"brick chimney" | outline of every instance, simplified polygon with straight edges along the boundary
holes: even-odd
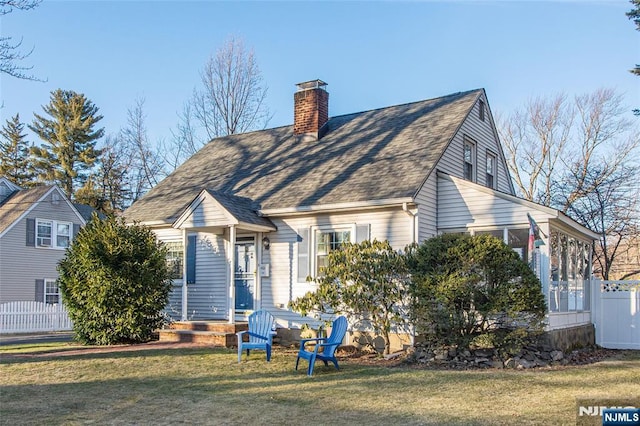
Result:
[[[316,140],[320,139],[326,131],[325,125],[328,121],[328,101],[329,95],[324,86],[328,84],[320,80],[314,80],[297,84],[298,89],[294,96],[294,135],[307,135],[312,137]]]

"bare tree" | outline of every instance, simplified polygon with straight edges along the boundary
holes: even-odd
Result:
[[[0,72],[17,78],[35,81],[43,81],[38,78],[26,72],[34,68],[31,66],[23,66],[18,63],[30,56],[34,48],[26,51],[21,50],[23,41],[14,41],[13,37],[9,36],[0,36]],[[0,16],[4,16],[16,10],[21,10],[25,11],[30,10],[38,6],[42,0],[0,0]]]
[[[155,185],[165,175],[164,170],[164,163],[161,157],[153,148],[148,140],[147,131],[145,122],[146,118],[144,111],[145,98],[139,98],[135,100],[133,107],[129,108],[127,114],[127,125],[121,130],[120,135],[123,144],[123,148],[129,157],[131,161],[128,166],[129,181],[131,198],[132,203],[137,200]]]
[[[624,247],[639,229],[638,193],[640,189],[635,178],[640,170],[640,134],[636,124],[627,118],[628,109],[624,107],[622,96],[610,89],[600,89],[590,94],[576,96],[571,104],[563,94],[548,101],[538,99],[529,102],[524,110],[518,110],[500,122],[499,133],[506,149],[508,166],[520,193],[525,198],[560,210],[601,235],[595,255],[601,273],[606,280],[615,262],[620,247]]]
[[[120,138],[110,135],[105,138],[104,145],[101,150],[98,166],[82,188],[76,194],[76,201],[89,205],[103,213],[108,214],[122,211],[130,205],[131,194],[129,188],[129,172],[132,161],[130,153]]]
[[[557,173],[558,164],[568,142],[571,129],[573,124],[574,112],[565,95],[561,94],[547,100],[540,97],[529,101],[523,109],[518,109],[511,115],[499,122],[499,131],[502,142],[506,149],[508,167],[517,188],[523,198],[546,205],[550,204],[550,190],[554,177]]]
[[[215,55],[210,56],[201,73],[201,86],[195,89],[192,96],[179,115],[179,124],[173,134],[170,163],[177,164],[192,155],[206,143],[214,138],[266,127],[271,117],[265,102],[268,89],[264,82],[253,50],[245,49],[243,40],[231,36]]]

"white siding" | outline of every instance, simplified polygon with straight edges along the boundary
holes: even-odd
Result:
[[[472,227],[485,227],[515,225],[528,226],[527,212],[539,223],[546,222],[553,216],[542,213],[525,205],[502,198],[487,190],[483,191],[472,187],[464,182],[456,182],[446,177],[439,177],[438,182],[438,195],[437,199],[438,211],[438,231],[464,229]]]
[[[211,226],[223,226],[228,224],[231,218],[227,216],[224,210],[215,202],[208,197],[206,197],[194,210],[192,214],[185,220],[181,227],[185,228]]]
[[[196,283],[188,285],[188,297],[187,316],[189,320],[220,319],[226,319],[227,299],[227,284],[228,270],[225,252],[225,237],[211,233],[199,232],[188,235],[196,235]],[[173,318],[179,318],[182,310],[182,280],[174,280],[173,290],[170,295],[167,310]],[[154,230],[159,240],[163,241],[182,240],[182,231],[171,228],[158,228]]]
[[[78,225],[82,223],[80,219],[72,208],[63,199],[56,203],[51,203],[51,194],[39,203],[24,217],[0,238],[0,303],[15,301],[35,301],[35,279],[57,279],[58,275],[56,268],[58,263],[65,255],[65,249],[30,247],[26,246],[26,219],[46,219],[64,222],[72,222]]]
[[[270,263],[270,277],[262,279],[262,307],[272,312],[280,324],[287,327],[298,326],[305,322],[297,313],[289,311],[287,307],[288,302],[315,288],[313,284],[304,282],[298,282],[297,260],[298,256],[298,230],[318,226],[370,225],[370,239],[388,240],[395,249],[403,249],[407,244],[412,243],[413,219],[399,208],[366,211],[359,213],[349,213],[313,216],[300,216],[288,218],[271,218],[278,229],[277,232],[267,234],[271,242],[271,249],[263,253],[263,263]]]
[[[503,152],[496,135],[491,115],[485,98],[481,97],[485,105],[485,120],[481,121],[479,117],[479,102],[476,103],[445,151],[434,170],[430,175],[416,197],[416,202],[418,206],[418,240],[422,241],[434,236],[440,226],[439,221],[442,217],[441,212],[437,207],[442,198],[438,191],[438,186],[436,170],[458,177],[463,178],[463,147],[465,136],[471,139],[475,144],[475,182],[485,185],[485,168],[487,152],[490,152],[497,156],[497,190],[507,193],[512,194],[510,179],[504,159]]]
[[[497,155],[497,190],[512,194],[512,189],[510,185],[508,172],[502,149],[494,130],[493,121],[487,108],[484,121],[479,120],[479,103],[477,102],[447,148],[437,166],[438,170],[457,177],[463,178],[463,147],[465,136],[471,139],[475,144],[475,175],[474,182],[485,185],[485,166],[487,151],[492,152]],[[486,99],[482,98],[486,105]]]

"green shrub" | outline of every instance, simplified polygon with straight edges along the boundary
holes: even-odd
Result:
[[[60,288],[64,303],[74,324],[74,331],[77,339],[85,343],[102,345],[118,343],[144,342],[150,340],[154,331],[163,324],[162,311],[168,300],[171,283],[165,259],[166,250],[149,229],[140,225],[126,226],[123,220],[112,217],[102,220],[95,216],[77,235],[58,267]]]
[[[409,250],[408,264],[412,277],[410,288],[411,297],[410,315],[418,334],[424,335],[426,339],[436,345],[455,345],[461,347],[469,347],[475,342],[486,342],[495,348],[502,359],[513,353],[543,331],[546,308],[540,282],[528,266],[515,252],[500,240],[488,235],[472,236],[445,234],[426,241],[421,246],[415,246]]]
[[[374,240],[356,244],[346,243],[340,249],[329,253],[327,267],[323,268],[320,276],[314,279],[318,284],[317,289],[289,303],[293,310],[305,315],[310,312],[321,314],[347,315],[350,321],[371,326],[375,332],[383,337],[385,342],[385,353],[390,352],[389,335],[393,326],[404,323],[405,319],[404,315],[408,277],[404,256],[393,249],[387,241],[382,242]]]

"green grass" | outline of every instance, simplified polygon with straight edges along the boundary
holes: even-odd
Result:
[[[68,352],[78,348],[67,344],[42,345],[0,347],[0,424],[190,424],[323,424],[447,425],[575,424],[576,398],[638,397],[640,393],[640,352],[628,352],[624,358],[585,366],[529,371],[499,370],[451,371],[365,365],[351,360],[342,360],[341,371],[318,364],[313,378],[306,377],[304,363],[300,371],[294,371],[295,351],[276,349],[271,363],[265,362],[263,353],[257,352],[238,365],[235,351],[197,347],[77,354]],[[45,354],[55,350],[66,350],[67,354]],[[19,352],[30,355],[16,357]]]

